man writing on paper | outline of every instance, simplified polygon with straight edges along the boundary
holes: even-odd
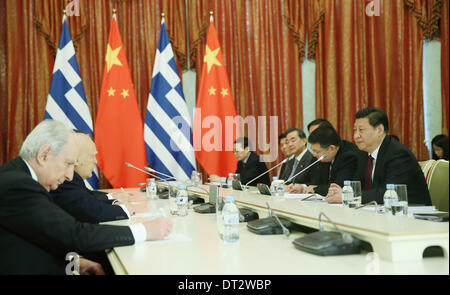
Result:
[[[53,202],[49,192],[55,189],[66,180],[71,181],[73,177],[75,163],[78,156],[78,149],[74,133],[62,123],[50,120],[46,120],[38,124],[35,128],[27,137],[22,146],[18,157],[0,167],[0,274],[65,274],[65,258],[68,253],[75,252],[81,255],[103,251],[114,247],[130,245],[140,241],[164,239],[172,230],[172,222],[166,218],[159,218],[148,222],[126,226],[99,225],[79,222]],[[84,263],[80,263],[82,274]]]
[[[84,222],[96,223],[116,220],[127,219],[134,210],[130,205],[119,204],[117,200],[112,199],[112,195],[102,192],[89,190],[85,185],[84,180],[91,177],[97,161],[95,156],[97,152],[94,142],[88,134],[74,130],[79,148],[79,153],[72,181],[66,181],[55,190],[50,193],[53,198],[53,201],[67,212],[78,220]],[[127,199],[130,193],[121,192],[116,194],[116,198]]]

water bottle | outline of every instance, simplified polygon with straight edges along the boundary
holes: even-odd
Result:
[[[354,198],[354,194],[353,190],[351,186],[351,182],[349,180],[345,180],[347,181],[344,181],[344,186],[342,190],[342,202],[344,206],[348,206],[349,201],[351,202]]]
[[[183,217],[188,215],[188,194],[186,189],[186,185],[179,185],[176,199],[177,207],[177,215]]]
[[[150,178],[150,180],[147,186],[146,193],[147,198],[152,200],[157,199],[157,188],[156,183],[154,178]]]
[[[274,185],[274,196],[279,197],[283,197],[284,195],[284,180],[276,180],[275,184]]]
[[[234,202],[234,196],[225,196],[225,204],[222,211],[222,223],[223,221],[222,239],[226,242],[236,242],[239,238],[239,210]]]
[[[278,177],[274,176],[272,182],[271,181],[270,191],[272,194],[275,190],[275,187],[278,180]]]
[[[192,185],[196,187],[201,183],[200,174],[200,173],[196,171],[192,171],[191,178]]]
[[[218,194],[216,197],[216,219],[217,227],[220,239],[223,239],[223,225],[222,212],[224,205],[224,198]]]
[[[393,184],[387,184],[386,187],[386,191],[384,194],[383,199],[385,211],[387,213],[391,213],[391,207],[393,202],[397,202],[398,201],[398,197],[396,192],[395,189],[395,185]]]
[[[227,180],[227,184],[228,188],[232,188],[233,174],[234,173],[229,173]]]
[[[168,198],[169,202],[170,214],[175,215],[179,214],[178,213],[177,197],[177,193],[175,189],[175,187],[171,186],[169,188],[169,194]]]

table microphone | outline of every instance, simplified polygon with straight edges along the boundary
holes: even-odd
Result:
[[[279,166],[287,162],[288,160],[289,159],[285,159],[270,169],[264,172],[253,179],[249,181],[244,185],[247,186],[248,186],[248,184],[259,178],[264,175],[268,173]]]
[[[166,181],[166,179],[162,179],[162,178],[158,176],[141,169],[136,167],[133,165],[127,162],[125,162],[125,165],[147,174],[155,178],[157,178],[161,179],[156,182],[160,182],[161,180]],[[163,199],[167,198],[166,197],[164,192],[160,193],[159,192],[159,197]],[[141,191],[144,192],[146,191],[146,184],[147,183],[142,183],[138,185],[142,185],[143,184],[144,186],[145,187],[141,188]]]
[[[171,179],[175,179],[176,181],[176,178],[174,176],[166,174],[163,173],[155,170],[149,167],[144,167],[144,169],[150,172],[156,173],[167,177]],[[162,179],[161,177],[158,178]]]
[[[300,238],[295,239],[293,243],[297,249],[313,254],[323,256],[338,255],[357,254],[361,252],[360,244],[360,240],[349,233],[340,230],[332,220],[322,212],[319,213],[319,231],[313,233],[307,234]],[[324,216],[334,227],[335,231],[324,231],[321,217]]]
[[[272,209],[269,204],[269,202],[266,202],[266,204],[269,209],[269,216],[271,217],[275,217],[276,220],[281,227],[283,231],[283,234],[287,237],[289,237],[290,233],[289,229],[286,228],[280,220],[276,214],[273,214]]]
[[[285,182],[286,183],[290,182],[293,178],[295,180],[296,177],[301,174],[308,170],[310,167],[314,166],[314,165],[327,157],[326,154],[323,154],[322,156],[318,158],[318,159],[308,166],[296,174],[287,179]],[[295,183],[295,181],[292,182]]]
[[[153,177],[159,178],[161,178],[148,172],[136,167],[133,165],[127,162],[125,162],[125,165],[129,167],[133,168],[137,170],[147,174]]]

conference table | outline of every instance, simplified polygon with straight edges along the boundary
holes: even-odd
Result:
[[[173,222],[173,232],[163,241],[149,241],[107,250],[107,256],[116,274],[144,275],[379,275],[399,274],[404,275],[438,274],[449,275],[448,240],[449,224],[415,219],[410,217],[400,217],[363,210],[358,210],[332,205],[319,201],[305,201],[262,195],[255,191],[239,191],[221,188],[218,195],[234,195],[238,207],[256,211],[261,219],[268,216],[267,201],[271,206],[273,213],[311,231],[291,231],[291,235],[259,235],[248,231],[246,222],[240,223],[239,240],[233,243],[224,242],[219,238],[215,213],[201,214],[193,210],[194,205],[189,209],[187,217],[174,216],[169,213],[168,199],[147,200],[144,194],[137,189],[126,189],[136,197],[131,203],[137,207],[136,213],[128,220],[115,221],[105,223],[115,225],[128,225],[161,216],[169,217]],[[336,256],[318,256],[298,250],[292,242],[297,238],[319,228],[318,219],[320,212],[326,214],[341,230],[348,232],[368,245],[360,254]],[[444,255],[436,257],[422,257],[424,250],[433,246],[440,246]],[[208,186],[204,185],[199,189],[190,187],[189,194],[202,197],[208,203]],[[327,220],[322,218],[324,230],[335,230],[334,226]],[[176,182],[159,185],[175,187]]]

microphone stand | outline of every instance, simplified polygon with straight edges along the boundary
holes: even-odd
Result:
[[[133,168],[137,170],[147,174],[156,178],[160,178],[161,180],[161,178],[148,172],[136,167],[133,165],[127,162],[125,162],[125,165],[129,167]]]
[[[313,166],[317,163],[326,158],[327,156],[324,154],[311,164],[296,174],[287,179],[285,182],[286,183],[290,182],[293,178],[294,179],[293,183],[295,183],[295,178],[299,175],[303,173],[309,169],[309,168]]]
[[[245,185],[247,187],[249,183],[250,183],[257,179],[273,170],[283,164],[287,162],[287,159],[284,159],[284,160],[276,165],[270,169],[259,175],[253,179],[247,182]]]
[[[282,223],[276,214],[274,214],[271,207],[270,208],[269,202],[266,202],[266,204],[269,209],[269,218],[275,217],[276,220],[281,227],[283,231],[283,234],[287,237],[289,237],[290,233],[289,229],[286,228]]]

